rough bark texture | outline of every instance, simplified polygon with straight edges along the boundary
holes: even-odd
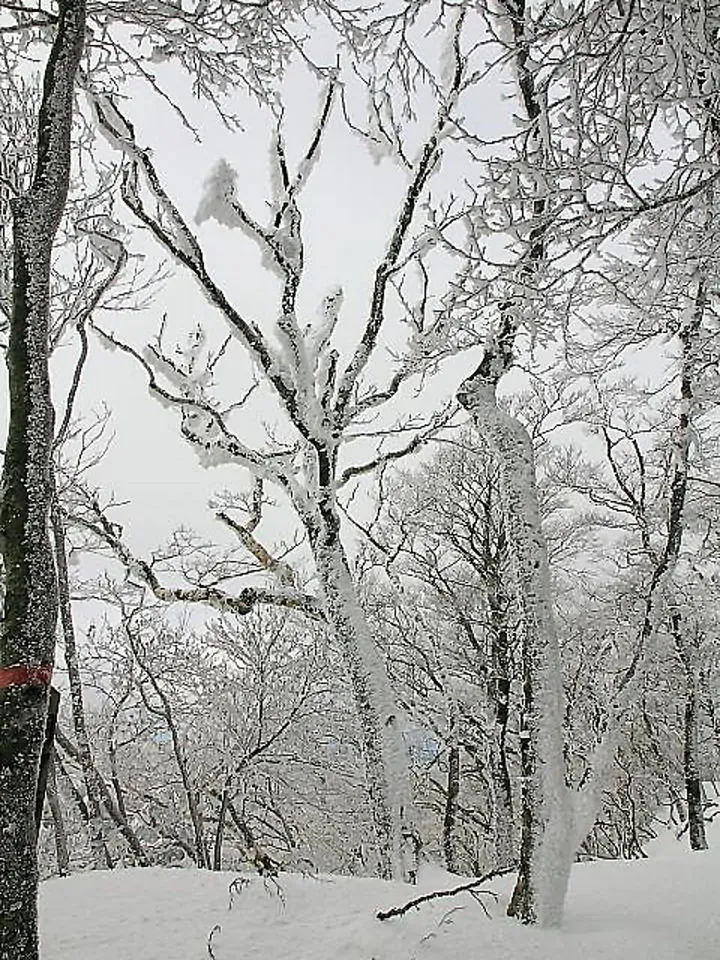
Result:
[[[701,704],[701,691],[697,652],[689,638],[683,636],[681,614],[674,612],[671,619],[675,645],[683,665],[686,677],[687,687],[684,717],[684,737],[683,762],[688,814],[688,831],[691,850],[704,850],[708,848],[705,829],[701,771],[700,762],[699,728]]]
[[[57,30],[45,71],[43,96],[38,121],[36,173],[29,191],[13,203],[13,300],[7,353],[10,405],[9,427],[3,468],[0,510],[0,544],[5,574],[5,603],[0,641],[0,667],[53,667],[57,602],[54,564],[48,529],[50,499],[53,418],[48,367],[50,261],[55,234],[64,210],[69,182],[73,89],[84,40],[85,4],[80,0],[62,0],[58,5]],[[47,682],[12,683],[0,689],[0,954],[0,960],[38,960],[37,871],[34,816],[37,781],[47,710]]]
[[[454,718],[451,734],[452,739],[448,750],[448,769],[446,798],[443,821],[442,843],[446,869],[451,872],[458,872],[455,830],[457,819],[461,776],[460,749],[457,740],[457,722]]]
[[[70,862],[67,839],[67,834],[64,821],[61,804],[58,792],[55,768],[54,752],[50,762],[48,775],[47,794],[48,804],[50,809],[53,822],[56,855],[58,874],[65,877],[70,871]]]

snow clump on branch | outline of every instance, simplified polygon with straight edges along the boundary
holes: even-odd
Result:
[[[223,225],[230,227],[236,227],[242,225],[241,219],[233,207],[233,202],[236,198],[236,186],[238,175],[231,165],[222,157],[213,168],[204,185],[204,191],[195,218],[198,225],[212,219]]]

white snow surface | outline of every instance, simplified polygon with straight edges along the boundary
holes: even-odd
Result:
[[[521,926],[503,915],[512,882],[509,878],[484,885],[500,894],[498,904],[484,896],[491,918],[467,894],[426,904],[404,916],[381,922],[375,918],[376,910],[403,903],[421,893],[454,886],[464,881],[435,867],[424,867],[417,887],[369,879],[281,875],[281,895],[257,876],[230,901],[228,889],[237,874],[175,869],[134,869],[89,873],[48,880],[41,885],[42,960],[200,960],[208,957],[208,935],[219,924],[211,944],[216,960],[460,960],[690,960],[716,960],[720,955],[720,829],[708,831],[716,849],[689,854],[686,836],[677,842],[670,833],[650,846],[650,859],[629,862],[609,861],[580,864],[573,868],[563,928],[550,931]]]

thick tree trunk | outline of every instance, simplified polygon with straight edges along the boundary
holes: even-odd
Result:
[[[45,70],[43,95],[39,114],[36,170],[29,192],[13,203],[13,300],[6,357],[9,377],[10,417],[3,469],[0,509],[0,543],[5,575],[5,600],[0,641],[0,901],[0,960],[38,960],[37,869],[34,816],[38,771],[46,721],[48,689],[54,657],[57,600],[54,564],[48,529],[48,516],[52,491],[51,472],[53,417],[48,366],[50,265],[53,242],[65,205],[69,183],[73,90],[84,39],[85,9],[84,0],[60,0],[55,38]]]
[[[328,620],[341,647],[350,678],[358,717],[363,748],[367,786],[378,853],[380,876],[415,882],[419,844],[413,821],[409,777],[409,755],[402,733],[401,717],[388,681],[386,670],[357,597],[355,587],[341,539],[339,516],[326,504],[321,528],[310,532],[313,551]]]
[[[489,349],[479,369],[464,383],[457,396],[474,418],[481,436],[498,466],[509,551],[512,559],[521,618],[523,687],[522,747],[523,751],[522,826],[519,877],[508,912],[527,923],[560,924],[574,851],[573,806],[565,784],[562,725],[562,689],[558,646],[553,619],[547,551],[540,518],[531,440],[521,424],[498,408],[494,387],[509,363],[507,344],[501,340]],[[512,327],[505,332],[512,338]]]
[[[495,726],[490,755],[493,805],[493,835],[496,867],[502,869],[508,867],[516,860],[515,849],[515,829],[511,779],[507,753],[507,731],[509,719],[511,683],[508,641],[507,611],[508,601],[496,584],[489,594],[491,637],[491,657],[490,698],[495,710]]]

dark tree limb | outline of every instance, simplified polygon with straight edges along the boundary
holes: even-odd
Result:
[[[74,87],[84,44],[86,12],[84,0],[59,0],[56,31],[45,70],[38,124],[35,172],[29,191],[12,202],[13,238],[13,286],[7,357],[10,409],[0,503],[0,548],[5,574],[5,600],[0,638],[0,674],[6,682],[0,683],[0,874],[0,960],[38,960],[37,901],[38,877],[34,819],[40,759],[46,725],[49,681],[54,659],[57,594],[48,520],[52,491],[52,453],[54,422],[49,373],[50,269],[55,235],[64,211],[69,188]]]
[[[472,881],[452,888],[433,892],[417,897],[400,906],[378,911],[376,917],[381,921],[404,915],[412,909],[416,909],[428,902],[439,899],[452,897],[465,892],[484,894],[495,897],[493,891],[484,891],[477,889],[489,880],[514,872],[515,867],[491,871]]]

